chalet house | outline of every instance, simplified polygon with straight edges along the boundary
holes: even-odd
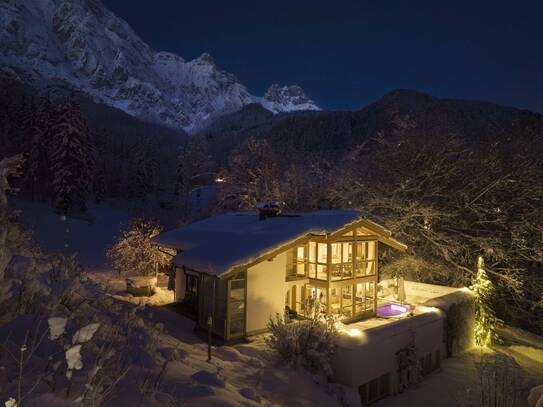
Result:
[[[389,230],[365,218],[357,211],[325,210],[296,214],[280,214],[273,208],[261,208],[259,212],[242,212],[222,214],[162,233],[154,238],[156,244],[176,251],[173,261],[176,268],[175,279],[176,302],[183,302],[193,309],[200,325],[204,327],[211,322],[213,333],[228,341],[265,332],[270,315],[284,314],[286,309],[293,315],[303,316],[307,299],[319,299],[327,313],[339,314],[344,322],[354,322],[374,316],[377,310],[378,258],[379,243],[404,252],[407,246],[392,238]]]

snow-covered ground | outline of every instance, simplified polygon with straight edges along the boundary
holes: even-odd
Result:
[[[149,326],[156,326],[158,354],[149,373],[153,378],[153,390],[143,397],[140,391],[135,392],[132,387],[121,384],[111,398],[106,402],[106,406],[130,405],[151,406],[177,405],[190,406],[339,406],[334,394],[318,383],[318,379],[301,370],[277,365],[276,360],[261,337],[251,342],[233,346],[213,347],[211,361],[207,362],[207,345],[204,340],[193,332],[195,322],[175,312],[165,305],[173,302],[173,293],[166,288],[167,278],[159,278],[156,294],[150,297],[134,297],[127,293],[125,281],[109,268],[103,252],[114,240],[120,229],[129,219],[130,213],[107,205],[91,206],[89,213],[91,220],[67,218],[63,220],[47,205],[27,202],[20,200],[15,205],[22,211],[21,219],[28,228],[32,229],[37,242],[46,251],[58,251],[69,254],[77,251],[87,276],[98,285],[99,289],[116,302],[133,307]],[[27,406],[75,405],[63,394],[58,392],[41,394],[41,390],[27,398]],[[65,319],[52,320],[53,331],[51,338],[58,338],[62,327],[57,323]],[[131,371],[141,387],[141,367],[135,362]]]
[[[116,208],[109,205],[90,205],[88,218],[82,219],[67,218],[64,220],[47,204],[17,200],[14,205],[21,210],[21,219],[25,227],[33,232],[34,238],[40,247],[51,252],[59,252],[70,254],[77,252],[80,262],[90,268],[101,267],[106,263],[105,248],[113,243],[121,227],[129,221],[129,215],[128,211]]]
[[[183,402],[182,406],[254,406],[258,405],[299,406],[339,406],[334,396],[325,392],[322,387],[318,386],[310,375],[297,369],[278,366],[264,342],[263,338],[259,338],[253,342],[234,346],[213,347],[211,361],[207,362],[207,345],[192,333],[194,322],[167,309],[159,307],[147,307],[146,312],[149,319],[158,323],[164,324],[165,332],[160,339],[163,347],[163,354],[169,362],[165,371],[161,387],[164,393],[174,394],[177,399]],[[157,402],[164,395],[157,394]],[[112,399],[110,405],[115,405],[116,401]]]
[[[79,218],[68,217],[64,219],[48,204],[17,199],[13,201],[13,205],[22,212],[20,218],[26,228],[33,232],[34,240],[45,250],[49,252],[60,252],[66,254],[77,253],[80,262],[90,271],[108,270],[105,252],[108,247],[113,244],[121,229],[127,225],[136,212],[109,203],[105,203],[98,205],[90,203],[87,214],[83,217]],[[144,215],[157,219],[167,228],[177,225],[176,214],[175,210],[157,209],[147,209]]]
[[[159,288],[154,296],[147,298],[133,297],[126,293],[125,283],[105,263],[104,249],[113,242],[121,226],[129,220],[128,212],[106,205],[90,207],[92,221],[73,219],[62,220],[48,206],[20,201],[16,204],[23,212],[21,218],[27,226],[33,229],[36,240],[45,250],[71,252],[77,251],[91,278],[117,302],[134,306],[140,315],[152,326],[161,327],[158,339],[158,359],[154,362],[162,369],[156,389],[144,399],[128,386],[122,386],[105,405],[137,405],[160,406],[166,405],[205,406],[340,406],[329,386],[318,383],[318,379],[301,370],[278,365],[261,336],[249,343],[212,348],[212,361],[207,362],[207,344],[193,332],[194,322],[164,306],[173,301],[173,293],[165,288],[166,279],[159,280]],[[444,407],[465,405],[468,398],[467,390],[473,387],[475,379],[475,365],[480,354],[474,350],[442,362],[441,369],[428,377],[416,387],[394,397],[390,397],[374,404],[378,407],[439,405]],[[508,328],[503,331],[504,344],[495,349],[513,356],[523,369],[523,401],[526,406],[529,389],[543,383],[543,339],[520,330]],[[64,397],[49,393],[27,405],[68,405]],[[356,392],[351,392],[350,397],[356,400]]]

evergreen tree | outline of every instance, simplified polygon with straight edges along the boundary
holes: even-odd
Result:
[[[50,156],[53,179],[54,202],[57,209],[65,214],[71,209],[86,210],[86,200],[91,190],[94,173],[94,162],[92,138],[90,131],[76,103],[72,102],[66,102],[59,106],[55,123],[51,129],[54,139],[51,144]]]
[[[479,256],[477,265],[478,271],[471,287],[475,297],[475,328],[474,337],[477,346],[482,347],[498,342],[499,338],[495,329],[502,325],[503,321],[497,318],[493,310],[490,305],[494,294],[494,288],[493,284],[489,279],[484,268],[484,261],[482,256]]]
[[[178,161],[176,175],[176,193],[180,196],[182,210],[186,211],[188,206],[188,198],[191,191],[195,188],[202,186],[211,184],[213,180],[215,165],[208,150],[208,144],[205,137],[196,135],[182,148],[178,157]]]
[[[133,148],[133,153],[131,154],[134,158],[133,163],[133,181],[131,187],[131,191],[130,195],[139,200],[144,200],[149,195],[157,192],[159,177],[158,178],[159,169],[159,164],[156,151],[153,144],[150,139],[146,138],[137,143]]]
[[[49,157],[50,144],[52,139],[51,130],[53,123],[52,106],[48,99],[42,98],[38,102],[36,107],[25,131],[25,136],[28,146],[24,149],[26,160],[24,172],[25,173],[24,184],[29,191],[32,200],[38,199],[43,200],[50,196],[51,190],[51,163]]]

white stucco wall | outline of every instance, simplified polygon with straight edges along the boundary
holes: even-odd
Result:
[[[175,277],[175,302],[182,302],[183,298],[184,298],[186,289],[185,284],[186,286],[186,281],[184,273],[182,269],[180,268],[176,268]]]
[[[395,393],[397,385],[397,369],[396,352],[409,344],[413,333],[417,351],[417,357],[421,358],[432,351],[434,359],[436,351],[440,350],[440,359],[446,355],[445,350],[443,324],[444,313],[438,311],[418,315],[375,328],[363,331],[360,337],[351,338],[343,334],[339,342],[333,362],[335,381],[350,387],[357,391],[359,386],[389,372],[391,379],[391,392]]]
[[[247,270],[247,309],[246,332],[250,334],[256,331],[260,331],[266,328],[269,318],[277,313],[283,314],[285,305],[285,295],[288,288],[285,281],[286,265],[286,253],[281,253],[275,257],[272,261],[265,260],[252,267]]]

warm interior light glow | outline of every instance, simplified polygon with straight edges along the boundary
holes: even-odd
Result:
[[[351,328],[344,331],[350,336],[353,337],[357,337],[362,335],[362,333],[359,329],[355,328]]]
[[[390,307],[393,310],[403,312],[407,312],[408,310],[408,308],[407,307],[395,304],[391,304]]]
[[[433,307],[418,305],[416,308],[417,312],[428,313],[439,313],[440,311],[440,309]]]

